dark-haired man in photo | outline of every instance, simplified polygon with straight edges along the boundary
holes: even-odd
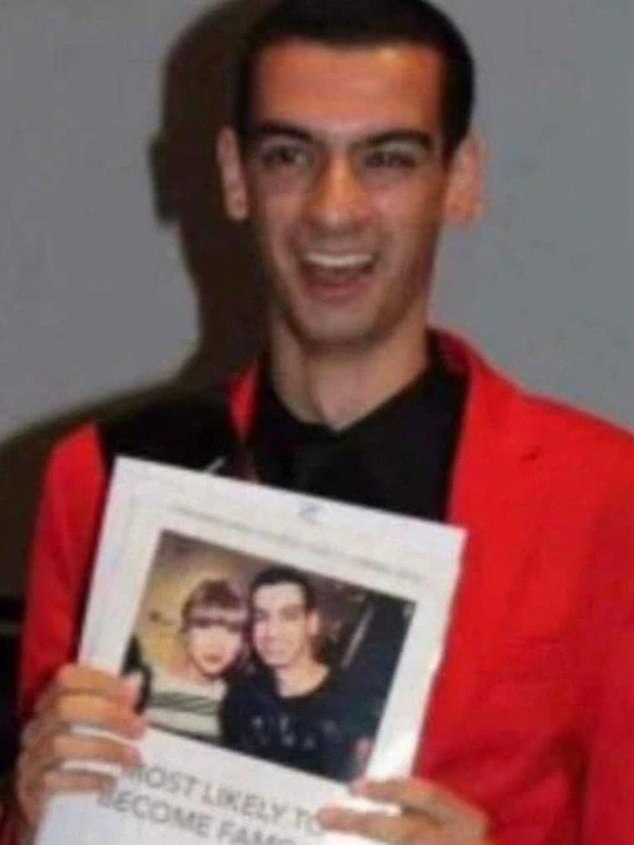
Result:
[[[222,723],[225,744],[235,750],[304,771],[340,780],[351,780],[360,772],[373,732],[369,717],[364,720],[364,702],[352,700],[332,668],[319,659],[317,650],[322,622],[313,587],[305,575],[286,567],[271,567],[261,572],[255,579],[250,591],[251,639],[257,667],[253,674],[233,686],[224,702]]]
[[[50,460],[36,538],[24,642],[22,711],[26,722],[16,790],[26,832],[32,831],[47,798],[58,791],[104,789],[106,778],[77,770],[84,758],[138,764],[133,740],[145,729],[121,680],[69,663],[75,651],[111,456],[120,451],[201,468],[239,454],[259,482],[465,526],[469,538],[444,653],[411,778],[358,784],[355,790],[388,806],[367,814],[328,808],[320,817],[325,827],[396,845],[630,845],[634,840],[634,536],[634,454],[631,437],[602,421],[527,394],[498,374],[465,342],[428,326],[435,253],[445,224],[472,224],[482,212],[481,146],[470,128],[476,80],[471,50],[447,15],[422,0],[281,0],[249,32],[242,49],[234,121],[220,132],[217,150],[227,213],[234,221],[251,223],[266,281],[267,347],[259,363],[238,377],[229,391],[208,394],[175,409],[149,409],[133,419],[88,423],[61,443]],[[97,724],[121,740],[72,735],[75,722]]]

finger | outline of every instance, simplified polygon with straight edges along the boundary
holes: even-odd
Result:
[[[88,793],[103,794],[111,790],[116,782],[114,778],[108,775],[94,772],[80,772],[53,769],[39,776],[34,776],[27,778],[19,778],[16,789],[17,798],[22,812],[30,827],[36,826],[41,816],[43,808],[47,800],[55,794],[71,792],[76,793]]]
[[[46,773],[41,783],[41,796],[44,800],[56,794],[65,793],[88,793],[103,794],[113,790],[117,779],[109,775],[95,772],[85,772],[67,771],[54,769]]]
[[[122,678],[125,688],[125,692],[127,700],[138,712],[140,708],[142,691],[144,686],[144,677],[141,671],[135,671],[127,674]]]
[[[382,781],[362,780],[352,785],[352,791],[356,794],[377,802],[396,804],[402,809],[426,814],[432,820],[442,824],[459,824],[465,827],[478,827],[485,826],[485,816],[470,804],[447,790],[432,782],[410,778],[404,779],[395,778]]]
[[[362,812],[336,807],[328,807],[318,812],[318,821],[328,831],[353,834],[393,845],[435,845],[438,841],[439,827],[423,816],[411,817],[379,812]]]
[[[113,764],[128,769],[139,767],[142,763],[141,753],[135,746],[121,743],[106,737],[89,736],[69,733],[58,733],[44,736],[38,744],[29,753],[23,754],[18,769],[26,774],[81,761],[90,761]]]
[[[36,704],[34,711],[37,714],[47,710],[53,700],[59,696],[72,692],[99,695],[116,700],[124,701],[133,705],[138,691],[119,676],[86,666],[77,664],[67,664],[60,668]]]
[[[114,700],[98,695],[69,693],[58,697],[51,702],[47,711],[42,713],[27,726],[22,737],[23,747],[28,748],[37,743],[43,735],[62,732],[69,726],[78,725],[95,727],[131,739],[138,739],[143,733],[146,726],[145,720],[132,709],[129,704]]]

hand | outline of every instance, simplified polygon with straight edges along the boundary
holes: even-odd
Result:
[[[488,820],[483,813],[448,791],[429,782],[413,779],[393,779],[381,782],[365,780],[359,781],[352,786],[353,794],[376,802],[389,804],[400,809],[398,813],[391,811],[360,811],[334,807],[323,808],[318,817],[325,830],[354,834],[392,845],[487,845]]]
[[[45,802],[51,795],[62,792],[102,792],[112,787],[114,778],[104,774],[81,770],[81,761],[113,763],[126,768],[133,768],[141,764],[140,754],[134,746],[109,738],[73,733],[73,726],[93,726],[127,740],[139,739],[145,728],[144,720],[134,712],[134,704],[139,692],[138,685],[101,671],[78,665],[67,665],[60,670],[37,703],[33,717],[22,733],[22,748],[17,767],[16,796],[27,826],[34,827],[39,821]],[[73,771],[62,769],[65,763],[73,763]]]

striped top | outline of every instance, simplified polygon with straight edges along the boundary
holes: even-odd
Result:
[[[222,678],[204,683],[197,683],[177,676],[160,669],[154,669],[145,715],[151,725],[158,728],[197,739],[214,742],[220,741],[220,730],[219,711],[227,689],[227,684]]]

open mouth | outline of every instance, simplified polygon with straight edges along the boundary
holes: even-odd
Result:
[[[304,278],[308,283],[313,294],[322,299],[335,300],[347,299],[362,291],[376,263],[376,257],[373,253],[365,252],[331,253],[312,251],[303,255],[301,261]]]
[[[317,270],[334,272],[339,271],[343,272],[345,271],[364,272],[371,268],[374,262],[374,254],[365,252],[336,254],[316,251],[307,253],[302,260],[307,267]]]

